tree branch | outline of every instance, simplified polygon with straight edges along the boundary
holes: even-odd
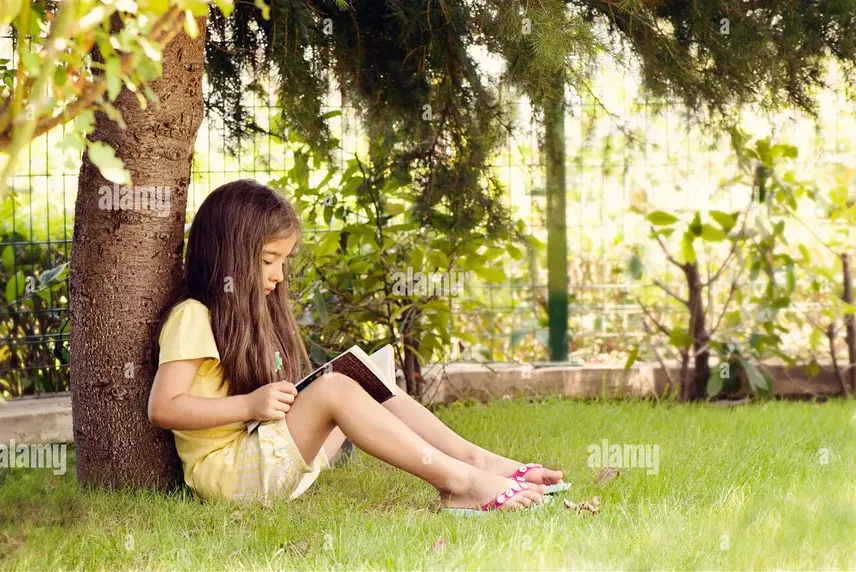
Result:
[[[655,319],[647,307],[641,301],[637,296],[636,301],[640,307],[646,315],[654,324],[658,330],[668,337],[671,337],[671,331],[660,323],[659,321]]]
[[[682,270],[684,270],[685,264],[680,263],[677,259],[672,256],[663,240],[661,235],[656,232],[652,225],[651,230],[664,253],[669,261],[670,262]]]
[[[665,373],[669,380],[670,387],[675,388],[679,388],[680,386],[676,384],[671,372],[666,365],[658,349],[654,344],[649,342],[653,352],[659,364]],[[650,336],[653,334],[647,320],[642,320],[643,328]]]
[[[107,91],[107,78],[102,76],[99,80],[90,84],[79,97],[64,108],[61,113],[47,119],[40,117],[31,138],[42,135],[57,126],[68,122],[84,110],[92,106],[95,101]],[[146,39],[160,45],[162,49],[173,39],[183,26],[183,19],[179,17],[181,13],[180,8],[173,6],[155,24]],[[0,135],[0,152],[7,150],[12,141],[11,129],[7,128]],[[127,53],[120,58],[120,67],[123,74],[129,71],[133,54]],[[5,118],[0,116],[0,124],[12,123]]]
[[[659,287],[670,296],[687,307],[689,309],[689,301],[680,297],[666,285],[660,281],[654,278],[653,284]]]
[[[719,327],[723,318],[728,309],[728,307],[734,296],[736,292],[737,288],[737,279],[732,281],[728,297],[725,303],[724,303],[722,311],[718,319],[713,327],[709,333],[709,336],[711,339]]]

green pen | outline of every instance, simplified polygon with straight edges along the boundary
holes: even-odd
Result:
[[[277,350],[275,353],[275,372],[279,372],[283,365],[283,361],[279,352]]]

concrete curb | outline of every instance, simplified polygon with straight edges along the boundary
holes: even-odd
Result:
[[[18,399],[0,404],[0,444],[8,444],[14,439],[16,443],[73,443],[72,410],[70,393],[49,396]]]
[[[524,395],[559,395],[569,398],[589,399],[594,398],[661,397],[674,390],[669,382],[669,373],[678,380],[679,365],[667,363],[668,372],[657,364],[637,364],[627,372],[621,365],[587,365],[583,367],[563,365],[530,366],[504,363],[499,364],[455,363],[446,365],[436,364],[423,368],[423,376],[427,383],[423,403],[447,403],[468,399],[482,400]],[[20,399],[0,404],[0,445],[14,439],[16,443],[71,443],[73,439],[71,396],[67,393],[53,396]],[[764,364],[775,378],[773,390],[777,396],[832,396],[840,393],[840,388],[833,374],[826,367],[817,377],[808,378],[803,368],[787,369],[779,364]]]

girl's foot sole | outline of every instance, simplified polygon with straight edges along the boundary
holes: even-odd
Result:
[[[544,497],[541,504],[533,504],[528,507],[523,507],[516,509],[503,511],[489,510],[483,510],[464,508],[444,507],[440,509],[439,513],[448,514],[454,516],[482,516],[490,513],[499,512],[507,513],[524,512],[539,510],[553,502],[553,497]]]

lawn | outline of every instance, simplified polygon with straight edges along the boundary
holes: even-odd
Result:
[[[499,401],[489,404],[458,404],[438,410],[438,415],[459,433],[484,446],[519,459],[562,467],[575,488],[563,497],[577,502],[599,496],[601,513],[593,516],[568,510],[559,501],[541,510],[463,518],[436,513],[438,503],[430,486],[359,452],[346,466],[326,472],[300,500],[268,509],[257,505],[238,509],[226,503],[201,501],[183,492],[172,497],[145,492],[87,492],[76,485],[72,459],[65,476],[54,476],[50,470],[4,470],[0,475],[0,568],[5,569],[400,569],[551,569],[562,568],[587,569],[795,569],[856,568],[856,409],[852,402],[772,402],[731,408],[640,402],[582,402],[551,399],[540,401]],[[597,469],[587,466],[589,444],[600,446],[605,438],[611,443],[659,446],[658,471],[652,475],[644,468],[630,469],[609,482],[596,482]]]

